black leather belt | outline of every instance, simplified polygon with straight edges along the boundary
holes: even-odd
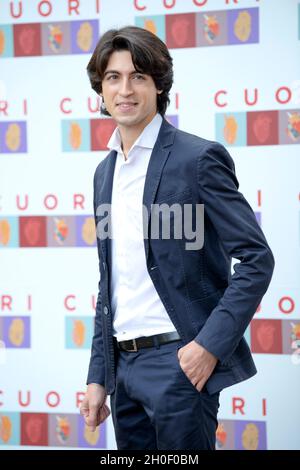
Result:
[[[157,345],[164,344],[181,339],[177,331],[169,332],[150,336],[146,337],[140,337],[135,339],[120,341],[121,342],[116,341],[117,347],[121,350],[129,352],[135,352],[142,348],[152,347]]]

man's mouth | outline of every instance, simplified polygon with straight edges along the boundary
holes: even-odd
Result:
[[[139,103],[133,102],[119,102],[121,103],[117,103],[117,107],[122,111],[127,111],[132,109]]]

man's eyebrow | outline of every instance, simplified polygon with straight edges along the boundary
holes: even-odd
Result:
[[[105,70],[103,77],[104,77],[108,74],[118,74],[119,76],[120,72],[116,70],[107,70],[106,72]],[[130,72],[130,75],[137,74],[135,73],[141,74],[145,74],[144,72],[140,72],[137,70],[132,70],[134,71]]]

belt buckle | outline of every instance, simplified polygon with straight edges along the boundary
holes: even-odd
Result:
[[[132,349],[127,349],[128,352],[136,352],[138,351],[136,341],[136,339],[131,339],[133,340],[129,340],[133,342],[134,348]]]

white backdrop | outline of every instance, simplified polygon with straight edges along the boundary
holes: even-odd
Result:
[[[98,122],[97,96],[90,88],[86,68],[97,37],[109,28],[132,24],[154,28],[166,41],[174,61],[175,78],[168,115],[177,116],[179,128],[206,138],[222,141],[234,159],[241,190],[255,211],[276,258],[276,267],[271,285],[247,333],[259,373],[248,381],[225,390],[222,395],[217,440],[219,449],[299,449],[300,329],[299,169],[300,115],[299,2],[295,0],[279,1],[171,0],[33,1],[12,2],[1,0],[0,5],[0,377],[0,444],[6,448],[15,448],[21,445],[42,447],[116,448],[111,417],[95,436],[87,432],[78,413],[78,406],[85,388],[98,279],[98,263],[90,217],[92,213],[92,180],[95,167],[107,153],[101,147],[108,134],[93,128]],[[10,11],[11,2],[17,17],[18,5],[22,4],[22,15],[15,18]],[[207,24],[211,43],[203,33],[203,22]],[[198,32],[191,29],[189,21],[197,25]],[[197,13],[186,17],[172,16],[179,14]]]

